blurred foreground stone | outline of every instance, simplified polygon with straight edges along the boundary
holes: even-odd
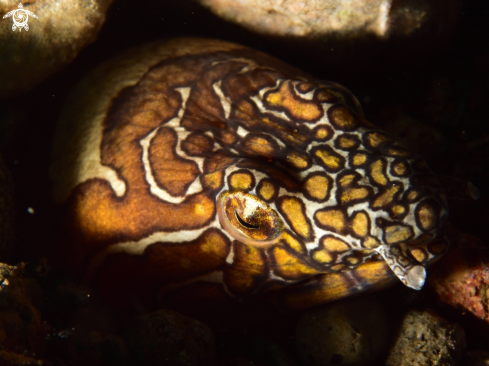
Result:
[[[435,0],[416,2],[405,0],[395,2],[382,0],[355,0],[351,1],[329,0],[239,0],[196,0],[222,18],[240,25],[256,33],[279,37],[298,37],[308,39],[315,39],[332,37],[351,38],[364,37],[373,35],[384,38],[388,38],[394,35],[409,35],[424,27],[436,21],[441,28],[453,15],[459,3],[458,1],[442,2]]]
[[[82,0],[73,1],[69,0],[36,0],[26,3],[23,9],[33,13],[38,17],[29,16],[27,22],[29,30],[16,28],[13,32],[13,16],[16,16],[16,21],[22,21],[22,14],[17,13],[1,20],[5,14],[19,9],[19,0],[8,0],[0,2],[0,98],[16,95],[33,88],[60,68],[72,61],[87,44],[92,43],[105,20],[105,14],[112,0],[94,0],[90,1]]]
[[[296,346],[297,352],[304,365],[341,365],[358,366],[369,365],[380,353],[385,348],[387,341],[387,319],[381,303],[377,301],[371,296],[364,296],[337,302],[331,305],[307,311],[299,319],[296,331]]]
[[[196,320],[184,316],[174,311],[160,310],[135,319],[127,328],[124,336],[126,343],[140,365],[199,366],[211,366],[215,364],[214,336],[208,326]]]
[[[396,69],[424,64],[428,58],[439,56],[456,41],[462,16],[461,7],[461,0],[448,1],[438,0],[417,1],[403,0],[353,0],[349,1],[333,0],[186,0],[196,1],[224,20],[238,25],[267,39],[269,43],[267,50],[279,51],[286,49],[288,55],[294,54],[302,59],[302,64],[311,69],[317,68],[321,73],[315,75],[330,80],[332,70],[341,70],[350,74],[361,72],[371,73],[380,67]]]

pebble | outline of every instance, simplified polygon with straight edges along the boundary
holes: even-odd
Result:
[[[214,338],[213,334],[208,326],[198,321],[170,310],[161,310],[141,316],[133,320],[128,326],[123,335],[129,349],[135,357],[139,365],[200,366],[212,366],[216,364]]]
[[[455,366],[462,358],[462,353],[466,346],[465,333],[463,329],[458,325],[449,323],[434,312],[428,310],[424,311],[411,310],[404,318],[401,327],[394,345],[391,349],[385,363],[386,366],[408,366],[431,365]]]
[[[86,45],[93,42],[105,20],[105,14],[112,0],[94,0],[83,4],[69,0],[41,0],[37,1],[24,3],[24,9],[34,13],[37,17],[29,16],[28,21],[29,30],[12,30],[13,23],[12,16],[0,21],[0,49],[5,51],[0,56],[0,99],[22,93],[36,86],[59,69],[72,61]],[[18,9],[19,1],[15,0],[0,1],[0,14],[5,14]]]
[[[369,365],[386,347],[387,339],[387,320],[382,304],[372,296],[362,296],[337,302],[329,306],[315,309],[304,312],[298,321],[296,332],[296,349],[304,365],[315,365],[319,366],[336,365],[363,366]]]

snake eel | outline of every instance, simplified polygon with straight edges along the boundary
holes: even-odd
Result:
[[[87,280],[126,291],[131,280],[139,290],[154,291],[169,297],[174,292],[187,299],[217,292],[236,299],[277,290],[290,290],[287,300],[292,308],[321,303],[380,286],[396,278],[412,289],[420,289],[426,280],[425,266],[441,256],[447,248],[442,229],[449,213],[445,189],[421,157],[366,120],[358,102],[347,89],[335,83],[318,80],[284,62],[250,48],[218,40],[186,38],[151,43],[129,51],[101,65],[80,82],[68,98],[57,127],[51,171],[55,198],[65,209],[64,222],[71,237],[59,251],[72,266],[82,268]]]

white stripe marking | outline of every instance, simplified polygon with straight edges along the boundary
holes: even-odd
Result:
[[[178,112],[178,116],[174,118],[162,126],[157,127],[139,142],[143,149],[142,158],[145,174],[145,178],[149,185],[151,194],[152,194],[164,201],[177,204],[183,202],[189,194],[197,193],[203,190],[198,176],[188,188],[186,193],[183,196],[177,197],[172,196],[166,191],[158,186],[152,173],[152,170],[149,159],[149,148],[153,139],[156,135],[159,129],[168,127],[174,129],[180,129],[180,121],[184,114],[184,110],[190,93],[190,87],[178,88],[176,90],[181,93],[182,99],[182,106]],[[180,148],[180,142],[183,137],[180,132],[178,138],[179,141],[177,145],[177,153],[183,154]],[[202,164],[199,164],[200,169]]]

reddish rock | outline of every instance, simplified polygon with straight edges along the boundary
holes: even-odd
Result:
[[[462,233],[454,229],[450,229],[450,235],[452,242],[451,248],[448,252],[430,271],[428,278],[428,283],[437,293],[441,301],[453,306],[458,307],[470,312],[484,321],[489,322],[489,247],[479,239],[472,235]]]

